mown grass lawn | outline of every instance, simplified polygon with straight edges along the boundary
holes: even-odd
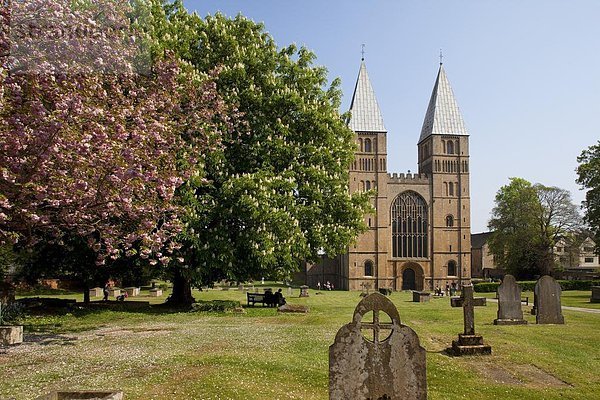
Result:
[[[30,399],[55,389],[117,389],[125,391],[126,399],[328,399],[328,348],[339,328],[350,321],[354,308],[360,299],[358,292],[323,292],[317,296],[312,290],[309,298],[298,298],[298,289],[287,300],[293,304],[306,304],[311,308],[308,314],[277,314],[276,310],[259,307],[246,308],[246,314],[172,312],[157,310],[145,312],[79,311],[66,315],[28,317],[26,322],[29,332],[25,344],[0,353],[0,398]],[[530,325],[501,327],[492,325],[497,310],[495,302],[476,309],[476,328],[492,346],[493,356],[453,358],[442,352],[462,329],[462,309],[451,308],[447,298],[434,299],[429,303],[412,303],[410,293],[394,293],[390,297],[398,308],[403,323],[414,328],[427,352],[429,399],[600,399],[600,315],[565,310],[566,325],[535,325],[533,315],[524,314]],[[236,290],[212,290],[194,294],[200,300],[229,299],[245,302],[245,294]]]

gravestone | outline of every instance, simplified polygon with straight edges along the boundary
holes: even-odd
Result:
[[[543,275],[536,283],[534,290],[534,300],[536,312],[536,324],[564,324],[564,318],[562,314],[561,303],[561,290],[560,286],[555,279],[548,275]]]
[[[484,344],[482,336],[475,333],[474,306],[486,306],[486,298],[474,298],[473,295],[474,290],[472,285],[465,285],[462,289],[462,297],[451,297],[451,307],[462,307],[464,315],[464,333],[458,335],[458,340],[452,342],[452,349],[447,349],[457,356],[470,355],[478,355],[491,354],[491,346]]]
[[[426,302],[430,302],[431,297],[431,293],[430,292],[418,291],[414,291],[412,292],[413,296],[413,302],[418,302],[422,303]]]
[[[103,288],[99,287],[97,287],[89,289],[89,296],[92,297],[103,297]]]
[[[112,297],[117,297],[121,295],[121,289],[119,288],[111,287],[109,290],[109,296]]]
[[[509,325],[528,324],[523,318],[523,313],[521,303],[521,289],[518,285],[515,278],[511,275],[507,274],[500,285],[497,290],[498,298],[498,306],[497,319],[493,320],[495,325]]]
[[[396,308],[390,300],[382,294],[375,292],[363,298],[355,309],[352,322],[342,327],[338,332],[334,342],[329,349],[329,400],[373,400],[377,399],[400,400],[425,400],[427,396],[426,367],[426,352],[420,345],[419,338],[411,328],[401,324],[400,317]],[[391,323],[382,322],[381,313],[388,314]],[[373,321],[363,321],[363,317],[372,311]],[[368,339],[363,335],[368,335]]]
[[[149,290],[149,296],[152,297],[158,297],[162,296],[163,292],[162,289],[157,288],[153,288]]]
[[[37,398],[36,400],[106,400],[123,400],[123,392],[117,391],[55,391],[43,396]]]
[[[300,293],[299,297],[309,297],[309,295],[308,291],[309,287],[305,285],[302,285],[300,288]]]
[[[600,286],[594,286],[590,289],[592,290],[590,301],[592,303],[600,303]]]
[[[128,288],[124,288],[124,290],[130,298],[131,297],[139,296],[140,292],[140,288],[136,287],[126,287]]]

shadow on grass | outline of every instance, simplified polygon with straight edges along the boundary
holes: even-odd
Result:
[[[33,343],[44,346],[51,345],[74,346],[78,338],[63,335],[59,334],[48,333],[44,334],[24,334],[24,343]]]

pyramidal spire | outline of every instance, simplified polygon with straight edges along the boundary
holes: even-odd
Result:
[[[464,135],[468,135],[462,116],[442,64],[440,62],[440,67],[430,100],[422,128],[421,135],[419,141],[420,142],[433,134]]]
[[[356,132],[387,132],[384,125],[382,116],[371,84],[367,73],[366,66],[363,59],[361,63],[360,69],[350,108],[351,116],[349,124],[350,129]]]

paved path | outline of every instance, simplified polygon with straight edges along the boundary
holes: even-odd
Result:
[[[600,309],[595,309],[579,307],[566,306],[562,306],[563,311],[564,310],[577,311],[591,313],[596,314],[600,314]],[[497,299],[491,298],[487,298],[488,301],[497,303],[498,301]]]

